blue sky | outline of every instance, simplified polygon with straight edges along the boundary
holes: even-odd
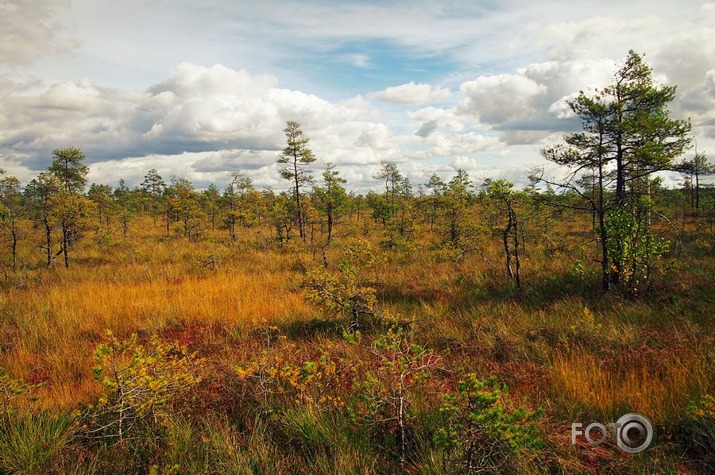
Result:
[[[699,1],[470,1],[344,1],[128,0],[120,3],[103,0],[0,0],[0,14],[6,20],[0,30],[0,166],[25,182],[49,165],[52,149],[73,145],[86,151],[93,181],[115,185],[120,178],[137,185],[151,167],[167,178],[173,174],[191,179],[199,186],[226,185],[231,171],[245,170],[258,186],[287,187],[279,178],[275,161],[284,141],[282,130],[286,120],[300,120],[317,157],[316,174],[328,162],[334,162],[351,187],[363,191],[380,185],[372,179],[382,160],[394,160],[415,185],[426,182],[433,172],[449,180],[459,167],[468,171],[474,180],[502,177],[523,185],[531,167],[545,165],[538,152],[578,126],[565,103],[579,91],[604,85],[631,48],[643,54],[660,82],[678,85],[678,97],[671,107],[674,117],[691,119],[699,150],[715,158],[715,4]]]
[[[306,87],[315,88],[316,92],[338,99],[345,99],[358,94],[366,94],[393,86],[411,82],[422,83],[438,83],[448,78],[451,73],[459,71],[459,65],[448,55],[433,53],[416,54],[409,48],[384,39],[350,40],[326,50],[299,51],[296,56],[277,66],[290,68],[300,72],[306,79]]]

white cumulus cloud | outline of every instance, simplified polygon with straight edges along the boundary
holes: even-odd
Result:
[[[472,81],[464,82],[460,88],[466,97],[459,107],[462,112],[474,114],[481,123],[488,124],[500,124],[511,121],[527,118],[537,112],[538,98],[546,93],[548,87],[520,74],[501,74],[492,76],[482,76]]]
[[[411,82],[399,86],[389,87],[382,91],[374,94],[375,98],[382,101],[400,104],[423,104],[443,101],[449,99],[452,95],[449,89],[422,83],[418,84]]]

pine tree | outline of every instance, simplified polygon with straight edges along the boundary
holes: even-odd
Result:
[[[565,136],[566,145],[544,148],[541,153],[546,159],[568,167],[572,170],[567,181],[561,185],[581,195],[590,205],[589,211],[594,211],[598,217],[598,227],[601,246],[602,287],[607,291],[611,284],[618,284],[622,276],[630,274],[624,269],[628,264],[615,256],[624,255],[618,248],[627,244],[609,236],[609,229],[616,231],[608,222],[610,211],[618,211],[618,222],[642,236],[649,234],[651,175],[659,171],[679,169],[675,161],[689,146],[691,139],[687,136],[691,127],[689,122],[670,118],[668,105],[675,97],[675,86],[656,85],[652,77],[652,69],[643,61],[642,57],[631,50],[625,61],[615,74],[612,84],[591,96],[581,92],[577,98],[569,103],[572,110],[582,121],[583,131]],[[596,190],[589,196],[572,183],[583,173],[593,173]],[[615,185],[615,200],[610,200],[609,187]],[[613,168],[614,183],[608,173]],[[649,266],[647,257],[642,265]]]
[[[74,147],[70,147],[65,149],[57,149],[53,150],[53,160],[49,170],[52,173],[57,176],[66,191],[74,193],[82,192],[86,183],[86,179],[89,169],[83,162],[86,157],[84,153],[79,149]]]
[[[314,188],[318,209],[325,215],[327,236],[327,243],[331,241],[334,227],[338,224],[346,206],[348,201],[348,196],[345,189],[342,184],[347,183],[345,179],[341,178],[333,163],[328,163],[326,169],[323,173],[323,186]]]
[[[277,162],[286,166],[279,171],[282,178],[290,181],[295,202],[296,208],[296,218],[299,230],[300,237],[305,240],[306,235],[305,228],[304,210],[301,201],[301,188],[305,185],[312,183],[312,177],[309,170],[305,167],[316,160],[316,158],[310,148],[308,148],[309,138],[305,137],[299,122],[295,121],[287,121],[287,127],[283,130],[286,136],[287,144]]]
[[[148,201],[148,208],[155,225],[157,224],[157,218],[160,212],[163,194],[166,188],[166,184],[155,168],[151,169],[145,176],[143,181],[140,186]]]

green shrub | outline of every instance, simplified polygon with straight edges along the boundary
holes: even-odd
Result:
[[[526,449],[537,449],[543,446],[535,421],[541,416],[542,410],[530,412],[523,408],[510,410],[505,399],[508,389],[498,383],[494,377],[481,381],[473,372],[465,376],[459,381],[456,394],[445,394],[440,412],[446,417],[445,426],[438,429],[435,438],[435,445],[444,452],[440,460],[443,473],[469,473],[484,472],[503,473],[515,471],[516,457]]]
[[[107,341],[98,345],[95,354],[96,365],[93,369],[96,377],[104,386],[104,391],[97,405],[93,407],[90,416],[90,436],[120,441],[147,436],[149,441],[157,439],[155,432],[169,415],[171,411],[171,403],[176,402],[201,380],[196,368],[204,361],[189,353],[186,348],[178,344],[163,343],[155,334],[145,345],[138,343],[136,333],[127,341],[119,341],[111,332],[107,332]]]

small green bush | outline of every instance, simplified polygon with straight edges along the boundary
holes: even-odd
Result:
[[[202,379],[197,373],[197,368],[203,361],[187,351],[186,347],[176,344],[162,342],[155,334],[145,345],[139,343],[135,333],[126,341],[119,341],[111,332],[107,332],[107,341],[98,345],[95,354],[97,365],[93,368],[96,378],[104,385],[104,391],[99,401],[92,409],[90,415],[90,436],[122,442],[123,440],[143,437],[156,438],[156,431],[171,414],[172,405],[188,393]]]
[[[459,381],[456,394],[445,394],[440,412],[446,417],[445,425],[438,429],[435,435],[435,446],[444,452],[440,461],[443,473],[503,473],[516,471],[515,456],[528,449],[541,449],[543,445],[535,422],[542,414],[541,410],[530,412],[523,408],[511,410],[507,404],[506,396],[508,389],[498,383],[494,376],[482,381],[473,372],[465,376]]]

